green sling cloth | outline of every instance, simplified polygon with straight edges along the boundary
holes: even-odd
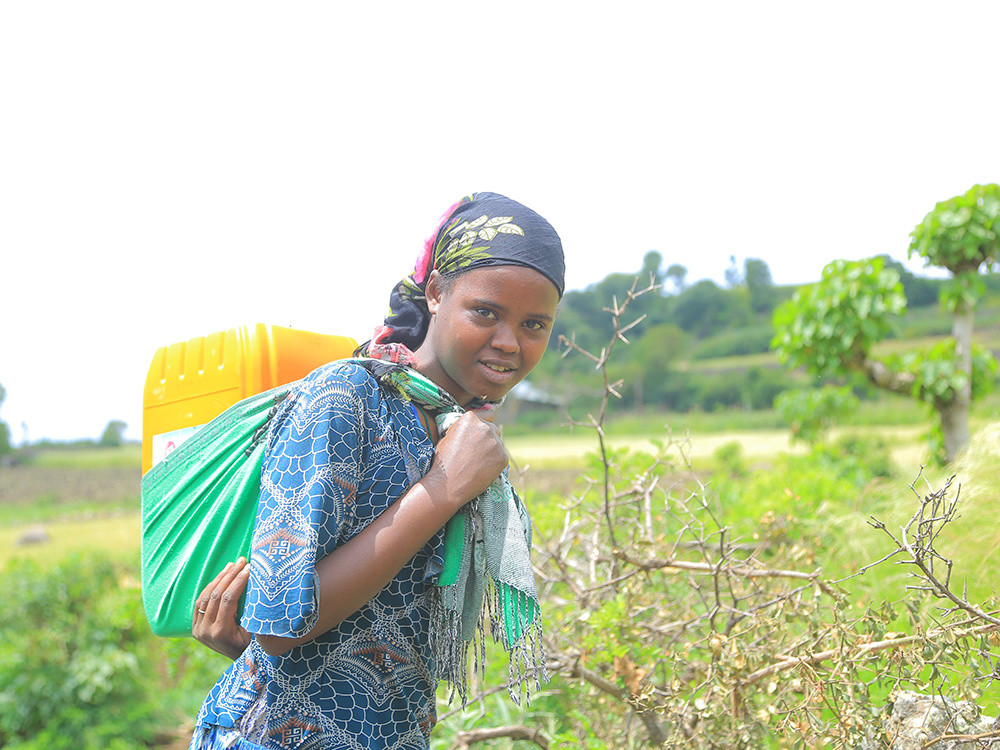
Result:
[[[260,487],[260,473],[265,447],[266,426],[275,408],[297,384],[292,383],[246,398],[225,410],[149,470],[142,478],[141,580],[145,612],[154,633],[166,637],[190,636],[195,598],[227,564],[242,556],[249,558]]]

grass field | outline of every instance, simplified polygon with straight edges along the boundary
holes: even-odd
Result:
[[[34,456],[31,464],[0,470],[0,569],[12,558],[30,558],[40,562],[76,551],[102,549],[125,555],[138,555],[140,530],[139,509],[139,452],[130,447],[121,450],[55,451]],[[672,432],[665,425],[662,429],[619,435],[611,430],[608,439],[609,448],[653,453],[656,441],[673,443],[668,452],[676,464],[710,474],[717,467],[716,450],[730,443],[739,443],[743,458],[752,466],[766,466],[782,453],[801,453],[806,448],[791,441],[787,429],[708,430]],[[595,432],[580,427],[555,434],[513,435],[505,439],[515,471],[526,471],[524,481],[530,486],[561,493],[569,492],[588,454],[599,451]],[[877,432],[889,441],[894,462],[905,471],[919,468],[925,452],[919,426],[880,427]],[[22,534],[37,527],[42,527],[50,539],[47,543],[18,545]],[[871,432],[871,428],[842,428],[838,433]]]
[[[71,516],[41,524],[29,523],[0,527],[0,572],[10,559],[16,558],[32,560],[40,564],[48,564],[76,552],[105,552],[117,556],[138,558],[140,537],[140,513],[136,510],[121,512],[106,517],[92,518]],[[43,529],[48,538],[47,542],[19,545],[18,540],[27,533],[37,529]]]

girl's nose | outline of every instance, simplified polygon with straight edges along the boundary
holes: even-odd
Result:
[[[507,353],[514,353],[518,351],[519,345],[516,336],[509,326],[501,325],[496,327],[491,343],[492,347],[500,351]]]

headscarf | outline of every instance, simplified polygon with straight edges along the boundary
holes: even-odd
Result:
[[[564,290],[564,257],[560,238],[549,222],[529,208],[500,194],[481,192],[466,196],[449,208],[441,218],[434,233],[426,241],[413,271],[396,285],[390,296],[390,313],[376,330],[371,341],[360,349],[358,353],[403,363],[412,363],[412,352],[421,345],[427,332],[430,318],[425,296],[426,283],[433,269],[446,276],[477,268],[505,265],[519,265],[539,271],[555,285],[561,298]]]

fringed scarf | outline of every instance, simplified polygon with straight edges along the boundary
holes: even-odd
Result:
[[[475,652],[475,670],[482,675],[485,667],[485,636],[487,625],[493,641],[502,645],[509,655],[508,692],[514,702],[520,704],[522,695],[529,701],[533,682],[537,691],[548,680],[538,594],[530,558],[531,528],[529,515],[509,481],[506,470],[478,497],[470,502],[446,524],[442,569],[437,577],[432,607],[430,639],[439,678],[448,681],[465,705],[468,692],[467,669],[469,648]],[[384,386],[436,414],[437,427],[442,435],[466,411],[449,394],[408,365],[389,360],[369,359],[362,361]],[[475,402],[470,408],[488,408],[492,405]]]

